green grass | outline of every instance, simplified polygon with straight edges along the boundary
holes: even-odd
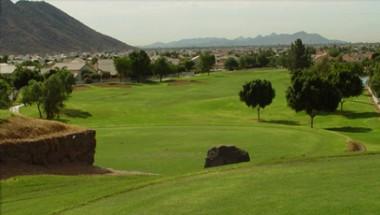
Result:
[[[379,186],[379,174],[380,156],[366,156],[347,158],[326,159],[306,162],[286,163],[276,165],[246,166],[234,169],[223,169],[223,171],[212,171],[202,174],[179,178],[115,195],[69,211],[65,214],[159,214],[167,215],[172,214],[203,214],[207,215],[228,214],[355,214],[377,214],[380,207],[377,201],[380,197]]]
[[[84,210],[90,210],[94,214],[117,214],[121,212],[133,214],[209,214],[217,213],[222,214],[252,214],[268,212],[290,214],[298,213],[312,204],[317,207],[320,202],[313,202],[325,192],[336,189],[339,181],[357,187],[354,172],[346,172],[352,166],[363,172],[363,177],[371,178],[370,169],[363,168],[368,162],[374,169],[375,163],[380,162],[379,156],[368,156],[317,160],[312,162],[286,163],[290,160],[301,160],[322,156],[349,155],[346,151],[346,140],[351,139],[362,142],[370,152],[380,151],[380,129],[379,116],[367,95],[349,99],[345,104],[345,112],[316,117],[314,129],[309,128],[309,118],[303,113],[295,113],[286,106],[285,91],[290,82],[288,72],[281,70],[258,70],[256,71],[222,72],[182,79],[183,84],[164,83],[156,84],[132,85],[128,87],[105,87],[93,86],[75,91],[67,104],[65,114],[60,117],[62,121],[96,129],[97,135],[96,165],[123,170],[134,170],[159,174],[159,176],[95,176],[76,176],[68,177],[46,176],[18,177],[1,182],[3,189],[2,202],[3,210],[11,214],[47,214],[57,211],[79,207],[69,213],[83,214]],[[239,101],[238,93],[243,83],[258,78],[271,80],[276,90],[276,97],[272,105],[262,111],[262,118],[265,122],[257,123],[256,118],[256,111],[248,108]],[[210,172],[202,172],[204,159],[207,151],[210,147],[222,144],[232,144],[249,151],[252,160],[249,164],[232,165],[238,169],[218,168]],[[329,197],[334,198],[343,197],[335,203],[343,208],[353,200],[338,193]],[[309,188],[299,191],[292,201],[285,193],[310,182]],[[325,181],[327,190],[320,190],[317,179],[325,176],[334,177],[334,181]],[[34,107],[22,108],[22,113],[34,117],[38,115]],[[157,179],[160,183],[130,192],[129,188],[144,184],[154,183]],[[349,194],[361,193],[366,188],[359,186]],[[335,209],[323,211],[333,214],[344,212]],[[24,205],[36,205],[41,203],[41,207],[24,208]],[[340,174],[353,175],[353,177],[340,178]],[[296,199],[305,202],[297,207]],[[285,162],[284,164],[268,165],[274,162]],[[29,184],[39,184],[37,189]],[[279,204],[277,208],[273,208],[273,203]],[[234,207],[240,202],[242,206]],[[319,192],[313,197],[313,192]],[[177,203],[180,207],[174,207]]]
[[[11,114],[8,110],[4,110],[0,109],[0,120],[2,120],[6,119],[11,116]]]

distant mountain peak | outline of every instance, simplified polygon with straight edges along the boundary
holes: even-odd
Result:
[[[268,35],[264,36],[260,34],[254,38],[246,37],[241,36],[235,39],[215,38],[210,37],[206,38],[200,38],[181,40],[167,43],[153,44],[144,47],[147,48],[186,48],[193,47],[197,48],[208,47],[222,47],[245,46],[262,46],[285,45],[289,45],[297,39],[301,39],[307,44],[339,44],[347,42],[336,40],[330,40],[318,34],[314,33],[308,33],[304,31],[300,31],[293,34],[279,34],[274,32]]]

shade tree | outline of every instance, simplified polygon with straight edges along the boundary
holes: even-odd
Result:
[[[39,82],[34,80],[30,80],[28,85],[22,88],[22,100],[21,100],[24,105],[31,105],[36,104],[39,114],[40,118],[42,118],[42,111],[41,107],[44,100],[44,87],[43,82]]]
[[[229,59],[228,57],[224,64],[225,69],[229,70],[230,71],[235,70],[239,68],[239,64],[237,60],[233,57],[229,57]]]
[[[146,80],[151,74],[151,61],[148,55],[145,51],[141,50],[139,51],[135,51],[129,54],[128,59],[129,57],[130,63],[130,78],[135,81],[140,82],[142,82]]]
[[[69,97],[73,90],[73,86],[74,82],[73,79],[72,74],[64,70],[60,70],[54,73],[53,73],[44,80],[40,82],[35,80],[31,80],[21,91],[22,93],[22,102],[27,105],[36,104],[41,118],[43,111],[46,115],[46,119],[52,119],[60,115],[61,110],[64,106],[64,101]]]
[[[361,95],[363,91],[364,86],[362,81],[359,75],[353,72],[344,70],[342,71],[335,71],[331,73],[329,79],[334,86],[338,89],[341,95],[340,106],[341,111],[343,111],[343,105],[345,101],[346,98],[357,96]]]
[[[27,85],[30,80],[42,81],[43,77],[38,69],[30,69],[27,67],[19,65],[20,66],[17,66],[15,70],[12,74],[13,85],[16,90],[18,90]]]
[[[272,86],[271,82],[266,80],[262,80],[258,79],[259,80],[254,80],[243,85],[243,88],[239,93],[240,100],[245,103],[248,107],[255,108],[257,109],[257,116],[259,122],[260,120],[260,109],[262,109],[271,104],[275,96],[275,91]]]
[[[288,59],[286,60],[288,61],[286,64],[289,70],[294,74],[300,72],[304,69],[309,68],[312,64],[311,54],[311,50],[306,47],[303,43],[301,39],[297,39],[294,43],[292,43],[289,51],[287,55]]]
[[[11,88],[10,84],[6,81],[2,79],[0,79],[0,109],[5,109],[9,107],[11,103],[10,97],[11,93]]]
[[[216,58],[215,55],[214,55],[209,52],[204,52],[206,53],[202,53],[200,56],[199,68],[201,72],[207,72],[209,76],[211,69],[215,66],[216,62]]]
[[[161,83],[163,77],[164,77],[171,73],[172,68],[170,64],[166,59],[165,57],[160,57],[152,64],[152,68],[153,74],[158,76]]]
[[[114,58],[114,65],[118,74],[120,81],[125,80],[131,73],[131,63],[130,59],[126,56],[122,57],[118,57]]]
[[[298,75],[293,78],[291,85],[287,90],[286,95],[288,106],[297,112],[304,111],[309,115],[310,119],[310,125],[312,129],[314,125],[314,118],[319,114],[323,113],[334,112],[337,108],[341,99],[341,95],[338,89],[329,81],[311,72],[305,72],[301,75]]]

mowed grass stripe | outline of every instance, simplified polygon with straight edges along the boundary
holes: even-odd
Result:
[[[380,185],[378,181],[379,174],[380,155],[360,156],[332,158],[294,162],[287,162],[273,165],[245,166],[229,169],[222,169],[188,177],[181,177],[171,180],[123,193],[103,199],[76,209],[67,211],[62,214],[79,214],[83,213],[100,214],[208,214],[319,214],[376,214],[380,207],[376,201],[380,196],[378,189]]]

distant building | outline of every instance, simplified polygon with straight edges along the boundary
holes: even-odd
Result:
[[[54,66],[55,67],[61,68],[65,68],[72,73],[77,80],[78,81],[82,81],[82,79],[81,75],[83,71],[89,71],[95,73],[97,72],[95,68],[91,66],[85,61],[79,58],[77,58],[69,62],[56,63]]]
[[[0,74],[3,75],[9,75],[11,74],[15,71],[16,67],[15,65],[3,63],[0,63]]]
[[[116,68],[112,59],[99,59],[96,65],[98,72],[99,73],[110,73],[111,77],[115,77],[119,74],[118,73],[116,69]]]

